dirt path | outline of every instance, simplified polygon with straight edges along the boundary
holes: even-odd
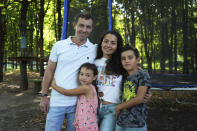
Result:
[[[19,91],[19,83],[20,77],[18,72],[13,74],[9,74],[5,75],[4,82],[0,83],[0,131],[44,131],[45,118],[46,116],[41,112],[39,108],[40,96],[36,95],[33,91],[32,87],[30,82],[29,89],[26,91]],[[149,131],[196,131],[197,127],[197,106],[176,104],[175,100],[178,95],[180,99],[187,100],[192,100],[192,98],[197,97],[197,92],[190,92],[192,93],[183,92],[178,94],[174,92],[167,92],[152,92],[153,94],[152,100],[149,104],[149,112],[147,126],[148,124]],[[36,73],[28,73],[29,78],[34,78],[40,75]],[[197,103],[196,98],[192,101]]]
[[[19,91],[19,74],[17,73],[16,75],[12,74],[9,74],[4,77],[4,82],[0,83],[0,131],[43,131],[44,129],[45,114],[41,113],[39,108],[40,96],[34,94],[33,90],[31,87],[31,82],[29,89],[26,91]],[[34,77],[38,76],[39,75],[35,73],[33,74],[29,74],[29,76],[33,78]]]

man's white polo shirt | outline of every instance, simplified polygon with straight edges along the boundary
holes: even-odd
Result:
[[[78,70],[81,65],[86,62],[93,63],[94,60],[96,55],[96,48],[97,46],[92,44],[89,40],[84,44],[80,46],[78,46],[74,43],[72,42],[71,37],[70,37],[65,40],[63,40],[56,42],[52,49],[49,59],[52,61],[57,63],[56,70],[54,76],[57,85],[66,89],[70,89],[77,88],[78,84]],[[75,96],[65,96],[57,92],[53,89],[52,89],[50,101],[50,106],[71,106],[76,104],[77,97]]]

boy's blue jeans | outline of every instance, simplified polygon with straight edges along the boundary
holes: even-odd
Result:
[[[51,107],[49,108],[49,112],[48,112],[46,120],[45,131],[61,131],[62,126],[65,118],[65,113],[67,117],[67,119],[66,125],[67,131],[75,131],[75,128],[73,124],[75,115],[76,106],[66,106],[64,107]]]
[[[99,129],[101,131],[113,131],[115,130],[116,120],[116,116],[115,112],[116,104],[110,104],[106,105],[102,105],[102,106],[103,107],[99,108],[98,113]]]

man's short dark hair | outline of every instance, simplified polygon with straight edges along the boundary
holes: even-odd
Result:
[[[94,19],[92,15],[88,13],[81,13],[75,17],[74,22],[77,23],[79,18],[82,18],[86,20],[92,19],[93,23],[94,26]]]

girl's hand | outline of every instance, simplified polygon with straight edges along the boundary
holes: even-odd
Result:
[[[51,86],[53,89],[56,85],[55,80],[54,78],[51,84]]]

